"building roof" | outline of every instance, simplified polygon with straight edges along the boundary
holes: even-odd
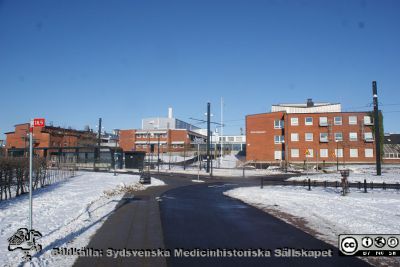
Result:
[[[384,139],[384,143],[387,144],[400,144],[400,134],[385,134]]]
[[[280,104],[272,105],[271,110],[272,112],[283,111],[287,112],[288,113],[315,113],[336,112],[341,112],[341,104],[337,103],[332,104],[332,103],[323,102],[319,103],[314,103],[311,99],[307,99],[306,103],[282,104]]]

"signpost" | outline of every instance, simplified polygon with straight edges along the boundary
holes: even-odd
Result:
[[[199,167],[198,170],[198,181],[199,179],[200,163],[199,157],[199,153],[200,149],[199,148],[200,144],[204,144],[205,143],[203,139],[199,138],[195,138],[194,141],[195,144],[197,144],[198,152],[197,156],[198,160]]]
[[[309,150],[307,148],[305,152],[306,162],[306,176],[308,179],[308,160],[307,162],[308,157],[310,154]]]
[[[30,122],[29,135],[29,186],[29,230],[32,230],[32,183],[33,163],[33,128],[38,127],[44,127],[45,125],[45,119],[43,118],[35,118]]]

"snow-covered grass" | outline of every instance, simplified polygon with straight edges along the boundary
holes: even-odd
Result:
[[[224,169],[220,168],[213,168],[213,176],[230,177],[243,177],[243,169],[239,168],[228,168]],[[198,166],[187,166],[185,171],[183,166],[171,166],[171,170],[168,170],[168,165],[164,165],[160,167],[160,172],[182,173],[196,175],[198,174]],[[266,169],[245,169],[245,177],[254,176],[262,176],[280,174],[283,172],[277,168],[271,168]],[[202,169],[199,173],[200,176],[210,176],[205,170],[205,163]],[[157,168],[152,171],[157,171]]]
[[[393,183],[400,182],[400,165],[383,165],[382,170],[382,175],[377,177],[376,172],[375,165],[349,165],[344,168],[351,170],[348,178],[349,182],[363,182],[365,178],[367,182],[371,182],[382,183],[382,182],[389,183]],[[313,172],[308,176],[311,180],[324,181],[340,181],[341,177],[340,173],[336,172],[336,166],[328,168],[329,173],[317,173]],[[307,179],[307,175],[303,175],[298,177],[293,177],[287,180],[297,180],[301,181]],[[341,170],[345,167],[340,167]]]
[[[393,190],[374,190],[367,193],[352,189],[350,193],[344,197],[340,195],[340,189],[325,188],[313,188],[311,192],[306,190],[302,187],[286,186],[269,186],[262,189],[258,187],[237,188],[223,193],[229,196],[243,201],[258,208],[268,211],[288,222],[296,225],[296,217],[305,222],[305,227],[312,230],[319,238],[337,246],[338,238],[338,234],[395,234],[400,233],[400,192]],[[291,216],[286,216],[281,214],[288,214]]]
[[[89,242],[91,237],[102,224],[111,214],[125,192],[131,192],[135,190],[142,190],[149,186],[155,186],[164,185],[162,181],[152,178],[152,184],[146,186],[138,185],[139,176],[122,174],[115,176],[111,173],[90,173],[80,172],[77,176],[44,188],[39,189],[33,192],[33,228],[42,233],[43,237],[36,242],[42,245],[43,249],[33,257],[32,262],[35,266],[71,266],[76,258],[71,256],[67,257],[51,257],[51,248],[69,245],[78,248],[85,247]],[[8,252],[7,248],[8,244],[7,239],[13,235],[17,229],[28,226],[28,213],[29,199],[27,195],[5,201],[0,202],[0,258],[3,266],[19,266],[23,253],[19,251]]]

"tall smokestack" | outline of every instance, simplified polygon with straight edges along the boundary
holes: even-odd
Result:
[[[168,118],[171,119],[173,118],[173,111],[172,107],[169,107],[168,110]]]

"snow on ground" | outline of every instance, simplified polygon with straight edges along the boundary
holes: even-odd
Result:
[[[242,162],[236,157],[234,153],[230,153],[232,154],[225,155],[217,159],[213,160],[213,166],[215,166],[219,168],[234,168],[239,167],[239,166]]]
[[[195,157],[195,156],[189,154],[184,157],[183,155],[179,155],[173,154],[169,155],[168,153],[160,153],[160,155],[159,156],[161,161],[165,163],[171,162],[172,163],[177,163],[189,160]],[[153,162],[157,162],[158,157],[157,153],[154,153],[153,156],[150,156],[150,160],[151,158]],[[146,159],[144,160],[147,160],[147,156]]]
[[[33,257],[32,262],[34,266],[71,266],[76,258],[72,256],[64,257],[56,257],[51,255],[52,248],[69,246],[80,248],[85,247],[89,242],[91,237],[102,224],[111,214],[118,203],[123,197],[125,189],[132,190],[142,190],[149,186],[165,185],[162,181],[152,178],[152,184],[145,186],[138,184],[139,176],[135,175],[120,174],[114,177],[112,173],[79,172],[77,176],[35,191],[33,193],[33,228],[42,233],[43,237],[39,239],[37,243],[41,244],[44,249]],[[19,266],[23,254],[20,250],[9,252],[7,248],[8,244],[7,239],[13,235],[17,229],[28,226],[28,213],[29,199],[27,195],[0,202],[0,258],[3,266]]]
[[[344,197],[340,195],[340,189],[336,190],[332,188],[314,188],[310,191],[306,190],[302,187],[286,186],[269,186],[262,189],[258,187],[250,187],[234,189],[223,193],[231,197],[239,199],[249,204],[261,209],[282,212],[307,220],[306,226],[319,233],[317,236],[333,245],[337,246],[338,238],[338,234],[395,234],[400,233],[400,192],[393,190],[374,190],[367,193],[352,189],[350,193]]]
[[[383,183],[381,182],[390,183],[395,183],[400,182],[400,165],[382,165],[382,176],[376,176],[376,172],[375,165],[349,165],[345,167],[340,166],[339,170],[345,168],[350,170],[350,174],[348,178],[349,182],[363,182],[365,178],[368,183],[370,182]],[[304,175],[297,177],[293,177],[287,180],[297,180],[301,181],[310,178],[311,180],[324,181],[340,181],[341,177],[340,173],[336,172],[336,166],[328,168],[329,173],[318,173],[314,172],[310,173],[312,175]]]
[[[199,173],[200,176],[210,176],[205,170],[206,164],[205,162],[201,170],[199,172],[198,166],[191,165],[186,167],[186,170],[184,170],[183,166],[175,166],[171,165],[171,171],[168,165],[160,165],[160,172],[164,172],[181,173],[196,175]],[[230,177],[243,177],[243,169],[239,168],[217,168],[213,167],[213,176]],[[269,168],[267,169],[245,169],[245,177],[252,176],[264,176],[268,175],[281,174],[282,172],[279,168]],[[152,171],[157,171],[157,167]]]

